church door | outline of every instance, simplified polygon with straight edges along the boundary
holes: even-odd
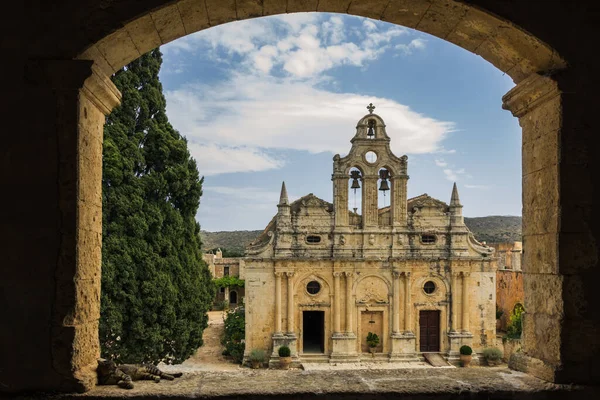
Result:
[[[324,353],[324,311],[303,311],[303,353]]]
[[[420,311],[419,315],[420,335],[420,352],[440,352],[440,310],[427,310],[425,311]]]

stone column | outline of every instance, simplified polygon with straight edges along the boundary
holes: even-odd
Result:
[[[378,226],[378,210],[377,197],[378,193],[377,186],[378,175],[366,175],[363,179],[362,214],[364,227],[374,227]]]
[[[410,272],[404,272],[404,301],[405,305],[404,314],[404,332],[407,333],[412,332],[412,323],[411,319],[412,309],[412,305],[410,299],[411,284],[410,280],[411,274]]]
[[[399,334],[400,332],[399,322],[400,314],[400,280],[399,282],[400,273],[396,271],[392,271],[393,283],[393,298],[392,333],[395,334]]]
[[[339,336],[341,333],[341,313],[340,300],[341,302],[340,295],[341,295],[340,290],[340,278],[341,272],[333,272],[334,280],[334,335]]]
[[[281,320],[282,322],[281,313],[281,278],[282,272],[275,272],[275,330],[275,335],[281,335],[282,333]]]
[[[295,318],[294,307],[294,303],[293,280],[294,272],[286,272],[287,280],[287,296],[288,294],[287,302],[287,306],[288,330],[287,328],[288,333],[293,334],[295,329],[294,324]]]
[[[109,78],[96,69],[92,61],[56,60],[30,60],[22,66],[24,74],[15,104],[27,103],[31,116],[28,121],[22,121],[23,133],[5,135],[0,154],[4,214],[0,230],[3,248],[12,251],[3,253],[3,298],[12,300],[3,302],[3,341],[13,349],[20,349],[2,355],[2,364],[11,368],[4,368],[0,391],[16,392],[20,390],[85,391],[95,387],[97,359],[100,355],[98,329],[100,312],[102,225],[102,151],[104,118],[120,101],[121,95]]]
[[[349,177],[343,174],[336,173],[332,177],[333,184],[334,206],[335,213],[334,216],[334,223],[335,227],[345,227],[349,225],[349,215],[348,211],[349,207],[348,200],[348,183]]]
[[[346,332],[349,336],[349,334],[353,333],[353,325],[352,316],[354,307],[353,306],[353,295],[352,290],[353,272],[345,272],[346,284]]]
[[[469,332],[470,327],[469,326],[469,293],[468,295],[469,279],[470,273],[462,272],[462,332]]]
[[[457,282],[458,272],[452,272],[451,279],[452,306],[451,332],[459,332],[458,303],[458,289]]]

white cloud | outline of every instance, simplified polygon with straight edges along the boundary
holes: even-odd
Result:
[[[411,35],[409,29],[356,17],[325,16],[313,12],[233,22],[193,34],[164,46],[165,54],[182,52],[201,53],[226,64],[235,64],[235,68],[223,68],[229,79],[208,83],[188,83],[173,91],[165,92],[170,122],[190,141],[191,150],[203,175],[212,175],[231,172],[259,171],[282,167],[284,162],[273,157],[267,150],[289,149],[319,152],[344,153],[348,151],[357,121],[366,111],[365,106],[371,102],[377,105],[377,111],[386,121],[388,134],[392,137],[392,148],[395,154],[445,152],[441,142],[454,127],[454,123],[435,120],[394,101],[351,93],[334,93],[321,88],[324,82],[335,84],[326,74],[331,69],[344,65],[363,66],[393,47],[396,39]],[[414,39],[405,46],[412,49],[423,48],[423,39]],[[345,29],[344,24],[354,18],[362,24],[353,30]]]
[[[284,149],[304,150],[315,153],[319,152],[344,153],[350,148],[349,140],[354,136],[356,123],[361,116],[366,113],[365,105],[373,102],[377,107],[376,112],[385,119],[388,134],[392,137],[392,150],[397,154],[434,152],[442,149],[441,142],[453,128],[453,123],[436,120],[413,111],[409,107],[385,98],[376,98],[350,93],[335,93],[317,88],[319,81],[308,81],[302,82],[237,74],[230,81],[207,85],[190,85],[179,90],[166,92],[168,116],[172,124],[192,142],[218,144],[229,147]],[[272,161],[267,166],[275,165]]]
[[[436,159],[435,162],[436,165],[440,167],[446,167],[448,165],[447,162],[446,162],[442,159]]]
[[[419,38],[411,40],[408,44],[398,44],[394,46],[394,49],[399,50],[400,55],[401,54],[408,55],[412,54],[414,50],[421,50],[425,49],[426,45],[426,41],[422,39]]]
[[[491,188],[491,185],[475,185],[465,184],[464,187],[468,189],[476,189],[487,190]]]
[[[200,174],[204,176],[210,176],[224,173],[243,172],[254,172],[278,168],[283,166],[284,162],[273,157],[261,150],[256,148],[246,147],[234,147],[220,146],[213,143],[207,144],[200,144],[190,141],[188,147],[192,156],[196,160]]]

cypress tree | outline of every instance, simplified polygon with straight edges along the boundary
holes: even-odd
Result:
[[[195,161],[189,154],[186,140],[169,123],[165,110],[166,103],[158,75],[162,61],[162,54],[157,48],[116,72],[112,79],[122,94],[122,104],[109,115],[104,130],[103,169],[103,234],[100,336],[102,356],[120,362],[181,362],[190,356],[202,343],[202,333],[207,324],[207,312],[213,300],[215,291],[209,271],[201,256],[200,229],[195,217],[199,204],[203,179],[199,175]]]

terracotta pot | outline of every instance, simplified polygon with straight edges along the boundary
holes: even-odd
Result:
[[[460,354],[460,358],[461,364],[463,367],[468,367],[471,362],[472,358],[472,355],[468,355]]]
[[[280,368],[285,370],[289,369],[289,365],[291,364],[292,358],[291,356],[287,357],[279,357],[279,362]]]
[[[376,353],[376,347],[369,347],[369,350],[373,357],[374,357],[375,351]]]

